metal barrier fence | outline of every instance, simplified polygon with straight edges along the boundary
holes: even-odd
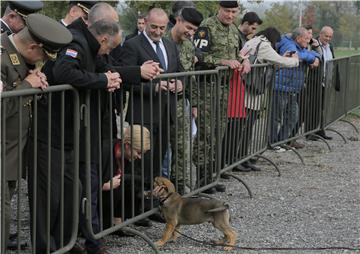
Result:
[[[130,224],[143,221],[147,217],[156,215],[159,203],[150,194],[155,176],[164,176],[170,178],[176,186],[177,191],[186,196],[194,195],[217,186],[221,174],[227,173],[238,164],[254,156],[259,155],[267,149],[299,137],[316,132],[360,105],[359,72],[359,56],[331,61],[327,66],[325,88],[322,83],[323,67],[312,69],[302,65],[293,69],[279,68],[269,65],[255,65],[247,76],[242,76],[236,71],[231,71],[223,67],[213,70],[161,75],[157,80],[140,84],[127,84],[116,93],[93,90],[76,90],[69,86],[50,87],[46,92],[36,90],[2,92],[2,141],[7,140],[7,128],[9,113],[5,110],[11,105],[5,101],[9,98],[22,104],[23,96],[32,96],[32,123],[19,122],[14,128],[18,133],[16,154],[19,159],[18,174],[26,164],[28,166],[28,187],[32,225],[29,231],[22,222],[20,191],[27,192],[21,185],[21,173],[17,175],[18,189],[16,231],[31,234],[32,253],[66,253],[74,244],[79,231],[88,240],[88,244],[96,244],[97,240],[113,232]],[[6,205],[4,201],[7,163],[6,142],[2,142],[1,212]],[[8,234],[4,223],[6,217],[2,212],[1,221],[1,252],[5,253]],[[22,127],[31,127],[26,150],[22,138]],[[142,237],[156,250],[151,240],[141,232],[130,230]],[[340,92],[336,87],[338,77],[341,81]],[[21,106],[14,107],[22,113]],[[22,119],[24,115],[20,113],[17,119]],[[25,154],[31,159],[25,161]],[[331,80],[328,73],[333,73]]]

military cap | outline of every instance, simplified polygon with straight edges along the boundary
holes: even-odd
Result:
[[[72,41],[72,35],[69,30],[58,22],[44,15],[40,14],[29,14],[26,20],[26,23],[28,30],[32,37],[37,43],[42,44],[42,47],[49,56],[52,57],[48,54],[53,54],[57,52],[64,46]]]
[[[172,14],[173,14],[177,15],[180,10],[186,7],[189,8],[195,8],[195,4],[191,1],[187,0],[189,1],[175,1],[172,6]]]
[[[219,1],[219,5],[222,7],[227,8],[235,8],[239,7],[238,2],[239,1]]]
[[[78,1],[70,0],[69,3],[71,5],[75,5],[81,8],[84,12],[88,14],[90,10],[92,7],[93,6],[97,3],[99,2],[97,1]]]
[[[181,10],[181,14],[180,14],[184,20],[196,26],[200,26],[201,23],[203,19],[203,15],[198,11],[194,8],[184,8]]]
[[[24,18],[28,15],[32,13],[36,12],[42,9],[43,7],[43,3],[40,1],[8,1],[9,7],[9,8],[17,13]]]

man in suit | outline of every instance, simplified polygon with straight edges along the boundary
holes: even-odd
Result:
[[[13,33],[17,33],[25,27],[25,19],[29,14],[37,12],[43,8],[43,3],[40,1],[8,1],[8,5],[5,10],[3,17],[0,19],[1,23],[1,33],[5,32],[9,35]]]
[[[130,39],[140,34],[144,31],[145,25],[145,17],[143,15],[139,15],[137,19],[137,27],[133,33],[128,35],[125,37],[125,41]]]
[[[37,14],[32,14],[27,17],[26,22],[27,26],[16,34],[8,35],[4,33],[1,38],[1,50],[3,51],[1,55],[1,79],[4,83],[4,91],[11,91],[34,88],[38,88],[45,89],[48,85],[46,77],[39,69],[32,69],[35,63],[47,59],[46,55],[57,51],[63,46],[70,42],[72,38],[71,33],[65,28],[57,22],[43,15]],[[2,119],[6,124],[3,130],[6,136],[3,148],[5,152],[5,158],[1,158],[3,168],[5,169],[5,212],[5,239],[8,239],[9,226],[10,220],[11,198],[15,190],[18,178],[18,172],[20,172],[25,161],[22,156],[27,143],[31,124],[31,110],[32,96],[23,97],[21,111],[19,111],[19,102],[17,97],[2,100],[2,106],[5,113]],[[21,143],[19,140],[19,135],[21,135]],[[18,119],[21,113],[21,121]],[[4,253],[2,249],[0,253]],[[6,244],[1,245],[6,247]]]
[[[145,180],[146,188],[150,188],[151,181],[151,176],[160,176],[161,162],[166,150],[168,143],[167,131],[170,124],[174,123],[176,116],[176,94],[182,91],[182,82],[179,80],[169,80],[169,82],[163,80],[159,82],[142,84],[138,83],[134,84],[130,87],[130,97],[126,119],[131,124],[142,124],[150,130],[152,142],[152,153],[145,154],[144,158],[145,162]],[[119,61],[124,65],[140,65],[146,61],[151,60],[158,62],[161,68],[168,73],[180,72],[180,62],[178,52],[175,44],[164,37],[168,21],[168,17],[164,10],[157,8],[152,8],[145,19],[145,29],[143,33],[125,42],[119,56]],[[151,165],[151,154],[153,154],[153,159]],[[170,119],[166,116],[170,115]]]

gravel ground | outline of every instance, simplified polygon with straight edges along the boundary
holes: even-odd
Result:
[[[323,142],[310,142],[302,139],[298,140],[307,146],[299,151],[305,162],[305,167],[295,153],[288,151],[281,153],[267,151],[264,155],[273,160],[279,166],[282,176],[278,177],[274,167],[264,161],[259,161],[258,165],[263,169],[259,172],[235,173],[248,183],[254,195],[250,200],[245,188],[234,179],[222,180],[227,186],[227,193],[219,193],[214,196],[227,201],[231,207],[232,225],[238,232],[238,245],[243,247],[260,248],[255,250],[247,250],[237,249],[229,253],[262,253],[266,254],[283,253],[293,254],[298,253],[331,253],[360,253],[360,147],[359,136],[350,125],[343,122],[338,122],[330,126],[345,135],[347,144],[335,133],[327,132],[334,139],[330,142],[331,152]],[[105,238],[109,253],[152,253],[152,249],[139,237],[124,237],[110,236]],[[213,247],[195,242],[184,237],[179,237],[175,243],[169,243],[161,249],[161,253],[225,253],[221,247]],[[182,232],[197,239],[207,241],[211,239],[220,238],[221,234],[213,228],[211,224],[198,225],[182,227]],[[158,240],[161,236],[165,224],[153,223],[153,228],[135,228],[147,235],[154,241]],[[360,119],[356,118],[349,119],[360,129]],[[291,250],[271,250],[267,248],[295,248]],[[359,250],[331,249],[333,247],[342,247]],[[330,248],[325,250],[319,250],[323,247]],[[24,253],[30,253],[29,247]]]

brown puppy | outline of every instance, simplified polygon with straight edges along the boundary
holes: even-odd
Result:
[[[166,227],[160,240],[155,243],[158,247],[162,247],[167,242],[171,240],[175,241],[179,234],[175,230],[179,230],[180,225],[187,225],[200,224],[206,222],[211,222],[215,228],[219,229],[224,235],[224,239],[215,240],[215,243],[220,244],[225,243],[229,245],[235,245],[237,236],[237,234],[233,228],[229,224],[230,215],[228,207],[224,202],[215,199],[197,198],[184,198],[179,194],[175,192],[175,187],[169,179],[162,177],[156,177],[154,181],[154,188],[153,195],[159,199],[162,204],[161,207],[161,211],[166,221]],[[224,249],[228,251],[234,248],[227,245]]]

